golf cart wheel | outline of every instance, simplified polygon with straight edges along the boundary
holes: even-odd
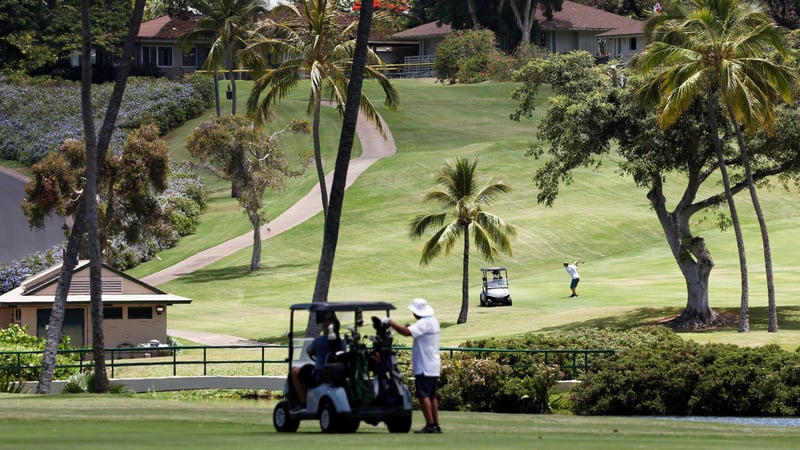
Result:
[[[480,306],[487,306],[486,295],[483,293],[481,293],[480,298]]]
[[[320,428],[323,433],[338,433],[342,432],[342,423],[340,418],[339,418],[334,406],[330,400],[325,400],[321,406],[319,414],[319,418]]]
[[[386,420],[386,424],[388,429],[390,433],[407,433],[410,431],[412,423],[412,416],[406,417],[397,417],[391,418]]]
[[[281,401],[276,406],[273,413],[273,425],[278,432],[293,432],[297,431],[300,421],[291,419],[289,415],[289,405],[287,401]]]
[[[512,306],[512,302],[511,297],[508,297],[507,300],[507,306]]]

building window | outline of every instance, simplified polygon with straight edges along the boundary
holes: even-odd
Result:
[[[142,65],[152,65],[162,67],[173,67],[173,51],[172,47],[143,46],[141,50],[141,57],[140,61]]]
[[[123,311],[122,307],[104,307],[103,312],[103,316],[104,320],[119,320],[123,318]]]
[[[195,47],[189,51],[182,53],[182,67],[196,67],[197,61],[197,51]]]
[[[637,48],[637,40],[634,36],[633,38],[630,38],[630,45],[629,49],[632,50],[636,50]]]
[[[142,50],[141,55],[141,61],[140,61],[142,65],[150,65],[154,66],[157,65],[157,47],[145,46],[140,50]]]
[[[173,49],[170,47],[158,47],[158,66],[165,67],[173,67]]]
[[[128,320],[143,319],[152,319],[153,316],[152,307],[128,307]]]

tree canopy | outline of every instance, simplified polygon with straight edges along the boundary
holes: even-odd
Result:
[[[224,116],[200,124],[189,137],[187,146],[192,155],[214,174],[231,182],[238,194],[237,198],[253,227],[254,237],[250,269],[255,270],[260,268],[261,243],[260,228],[264,220],[262,208],[266,189],[282,189],[285,185],[285,179],[291,172],[287,158],[278,146],[278,139],[284,132],[301,133],[309,133],[308,122],[295,120],[281,130],[275,132],[265,138],[261,129],[253,127],[253,122],[242,116]]]
[[[678,328],[700,328],[722,323],[725,319],[711,309],[708,293],[708,283],[714,261],[704,239],[692,231],[703,211],[716,212],[725,201],[725,194],[719,191],[719,165],[709,134],[704,103],[695,103],[666,131],[658,127],[655,115],[638,101],[634,91],[645,81],[632,73],[625,88],[615,87],[606,66],[595,66],[592,56],[584,51],[564,55],[553,55],[547,60],[534,61],[516,75],[523,83],[514,94],[520,106],[511,116],[517,118],[532,113],[532,100],[540,83],[551,83],[554,93],[548,103],[548,111],[537,126],[540,143],[533,143],[529,154],[538,157],[551,155],[533,177],[538,190],[537,201],[551,206],[557,199],[560,187],[572,181],[571,174],[574,169],[599,165],[607,155],[618,154],[623,157],[618,166],[637,185],[648,189],[647,197],[662,228],[671,253],[686,282],[687,302],[685,310],[673,323]],[[800,150],[788,142],[800,138],[794,125],[783,124],[783,118],[798,115],[797,109],[783,105],[778,108],[781,135],[760,133],[748,138],[754,162],[753,178],[762,184],[778,174],[783,180],[796,179],[800,162]],[[723,135],[727,165],[734,173],[731,189],[734,194],[747,189],[741,161],[731,149],[732,136]],[[674,191],[678,185],[683,192],[670,202],[666,193]],[[728,216],[720,216],[721,224],[730,224]],[[718,110],[718,120],[725,120]]]

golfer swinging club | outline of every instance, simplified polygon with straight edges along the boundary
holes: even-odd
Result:
[[[579,297],[578,296],[576,289],[580,281],[580,277],[578,271],[577,265],[581,262],[577,260],[570,264],[565,261],[563,265],[565,269],[571,278],[570,287],[572,293],[569,297],[573,298]]]

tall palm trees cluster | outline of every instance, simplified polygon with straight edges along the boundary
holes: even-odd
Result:
[[[775,130],[776,107],[781,101],[790,102],[797,87],[797,77],[792,69],[767,56],[767,51],[774,51],[782,62],[787,56],[786,32],[776,25],[762,6],[743,0],[682,0],[666,4],[662,11],[647,22],[645,30],[650,43],[634,62],[636,67],[650,79],[638,92],[645,103],[654,106],[659,126],[663,129],[669,128],[691,107],[699,102],[705,106],[706,119],[724,186],[739,253],[741,280],[741,300],[739,332],[749,331],[749,293],[746,258],[743,236],[727,170],[724,135],[731,129],[738,147],[738,157],[743,165],[751,199],[760,226],[768,288],[769,332],[777,332],[777,317],[770,244],[766,223],[758,198],[748,151],[743,134]],[[717,122],[720,116],[725,123]]]

